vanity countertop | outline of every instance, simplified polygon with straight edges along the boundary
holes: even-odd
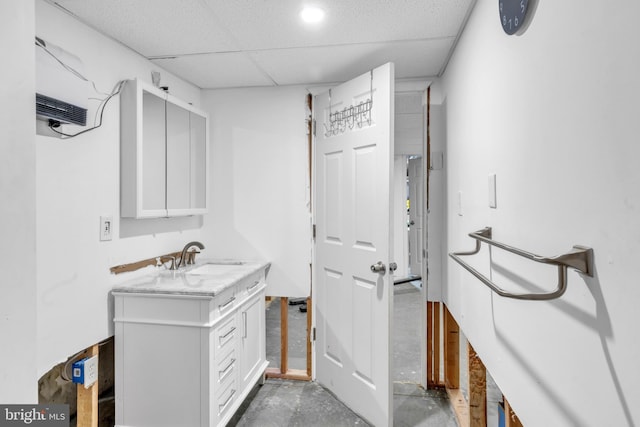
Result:
[[[259,261],[212,260],[204,260],[178,270],[169,270],[159,267],[150,273],[124,282],[113,287],[111,292],[118,293],[130,293],[163,294],[200,296],[214,297],[249,276],[262,270],[268,270],[270,263]]]

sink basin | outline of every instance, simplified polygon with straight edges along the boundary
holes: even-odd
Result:
[[[205,275],[209,276],[222,275],[242,269],[244,262],[225,262],[221,263],[217,262],[207,263],[196,267],[190,270],[186,271],[186,274],[193,275]]]
[[[243,265],[247,263],[243,261],[229,260],[215,260],[213,261],[208,261],[204,264],[207,265]]]

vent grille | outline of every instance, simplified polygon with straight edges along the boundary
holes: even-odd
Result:
[[[86,122],[87,109],[82,108],[62,101],[39,94],[36,94],[36,114],[39,116],[56,120],[62,123],[67,123],[85,126]]]

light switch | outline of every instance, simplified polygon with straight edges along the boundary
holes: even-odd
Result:
[[[496,191],[496,174],[490,174],[488,178],[488,199],[489,207],[492,208],[497,208]]]
[[[108,241],[112,240],[113,217],[110,215],[105,216],[100,216],[100,241]]]

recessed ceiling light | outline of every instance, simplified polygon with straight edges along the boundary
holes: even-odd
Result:
[[[309,24],[317,23],[321,22],[324,18],[326,12],[320,8],[313,6],[308,6],[303,9],[300,13],[301,19],[306,23],[311,23]]]

